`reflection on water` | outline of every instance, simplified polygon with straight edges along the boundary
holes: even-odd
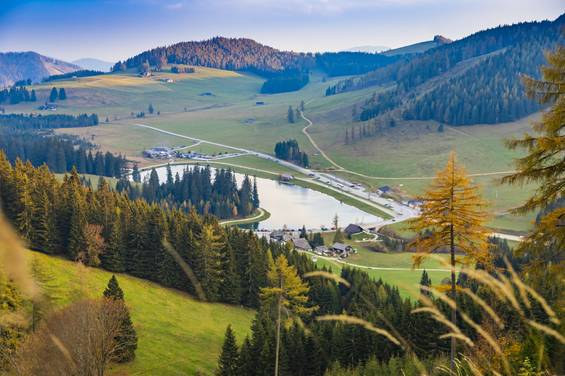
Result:
[[[380,218],[366,213],[352,206],[344,204],[329,195],[307,188],[294,185],[284,184],[269,179],[257,178],[257,183],[260,200],[260,207],[265,209],[271,214],[270,218],[259,223],[252,228],[269,230],[281,229],[285,226],[289,229],[298,229],[305,225],[307,229],[318,229],[322,227],[331,227],[333,218],[336,213],[339,217],[340,225],[344,227],[350,223],[373,223],[378,222]],[[174,176],[178,172],[181,176],[183,170],[188,167],[184,165],[175,165],[170,167]],[[156,169],[162,183],[166,178],[166,167]],[[236,179],[240,184],[244,176],[236,173]],[[142,172],[142,177],[150,172]]]

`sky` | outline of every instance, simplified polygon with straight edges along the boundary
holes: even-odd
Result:
[[[216,36],[251,38],[279,49],[305,52],[338,51],[358,46],[373,45],[394,48],[430,39],[439,34],[455,40],[486,28],[524,21],[555,19],[565,11],[565,2],[561,0],[0,0],[0,52],[13,51],[32,51],[69,61],[89,57],[115,62],[151,48],[183,41],[207,39]]]

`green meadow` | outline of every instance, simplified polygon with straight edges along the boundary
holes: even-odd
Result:
[[[138,347],[135,360],[130,363],[113,367],[110,373],[118,375],[173,375],[202,373],[212,374],[217,364],[226,327],[231,323],[240,344],[248,333],[254,314],[252,310],[222,304],[201,302],[182,292],[161,287],[153,283],[118,273],[117,277],[125,296],[138,337]],[[30,251],[27,255],[29,260],[35,257],[44,272],[50,279],[47,289],[50,294],[57,297],[56,304],[61,307],[82,296],[100,297],[112,274],[97,268],[87,268],[66,260]]]

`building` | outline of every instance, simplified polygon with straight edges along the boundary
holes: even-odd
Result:
[[[420,207],[421,206],[423,202],[420,200],[409,200],[407,203],[408,206],[415,209]]]
[[[390,186],[386,185],[385,186],[379,187],[377,191],[378,191],[378,193],[382,195],[383,194],[390,193],[392,190]]]
[[[348,236],[364,232],[364,229],[360,226],[356,224],[349,224],[344,230],[345,234]]]
[[[282,174],[280,175],[279,176],[279,181],[284,182],[289,182],[293,180],[295,178],[291,175],[287,174]]]
[[[316,248],[315,246],[314,252],[319,255],[327,256],[331,256],[333,253],[332,251],[325,246],[317,246]]]
[[[342,258],[345,258],[349,256],[349,254],[353,252],[353,248],[351,246],[341,243],[335,242],[330,248],[335,254]]]
[[[167,159],[172,157],[173,153],[172,149],[165,147],[156,147],[154,148],[148,149],[143,151],[143,156],[147,158],[160,159]]]
[[[291,240],[292,244],[293,243],[295,249],[306,251],[310,251],[313,249],[312,248],[308,241],[304,238],[296,238]]]

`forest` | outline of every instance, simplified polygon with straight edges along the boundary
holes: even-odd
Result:
[[[164,182],[160,183],[156,170],[152,169],[146,179],[142,182],[140,174],[134,169],[133,176],[134,184],[125,178],[119,181],[116,188],[118,192],[124,192],[132,199],[140,197],[150,203],[157,203],[165,207],[181,209],[188,212],[193,210],[202,215],[211,214],[221,219],[243,217],[247,217],[260,207],[259,195],[255,181],[251,181],[246,175],[239,189],[237,185],[234,173],[230,170],[218,169],[212,178],[213,172],[209,166],[203,167],[195,166],[184,170],[180,176],[177,172],[174,177],[169,166],[167,166],[167,176]]]
[[[361,112],[361,120],[366,120],[383,114],[395,108],[400,108],[405,119],[427,120],[431,119],[453,125],[465,125],[481,123],[496,123],[515,120],[539,110],[541,106],[527,98],[521,79],[523,75],[538,77],[538,67],[544,63],[544,52],[555,48],[561,38],[561,29],[565,21],[565,15],[552,22],[548,21],[516,24],[511,26],[502,26],[477,33],[455,42],[432,49],[422,54],[403,59],[362,76],[345,80],[327,88],[326,95],[334,95],[346,91],[395,82],[396,89],[382,92],[377,101],[366,103]],[[461,62],[466,62],[469,66],[444,83],[434,86],[423,95],[419,95],[418,88],[424,83],[447,72]]]
[[[18,129],[48,129],[67,128],[82,127],[95,126],[99,124],[99,120],[97,114],[86,115],[88,114],[81,114],[76,116],[63,114],[36,115],[12,114],[4,114],[0,116],[0,127],[8,127]]]
[[[299,90],[308,84],[309,80],[309,72],[293,71],[283,71],[281,73],[268,78],[263,84],[261,88],[261,93],[266,94],[273,94],[286,92],[295,91]]]
[[[319,270],[309,258],[276,243],[271,243],[241,229],[220,227],[215,217],[198,215],[194,210],[188,212],[176,209],[167,209],[140,199],[132,200],[122,193],[113,191],[103,179],[95,190],[82,185],[76,170],[61,181],[55,178],[46,166],[36,168],[19,160],[13,165],[0,153],[0,200],[4,213],[32,248],[116,272],[123,272],[188,292],[202,299],[258,308],[251,335],[238,347],[232,347],[241,375],[272,375],[275,355],[275,322],[264,300],[264,289],[268,286],[274,259],[282,263],[281,255],[301,277]],[[409,343],[414,352],[430,367],[443,363],[449,341],[439,339],[444,329],[429,315],[412,313],[414,309],[423,307],[421,303],[401,298],[396,288],[372,279],[359,269],[342,268],[340,283],[314,273],[307,281],[305,308],[311,313],[303,317],[308,330],[296,324],[283,328],[281,333],[282,353],[280,364],[280,375],[320,375],[336,367],[354,367],[376,363],[378,367],[400,367],[417,369],[402,347],[383,336],[359,326],[332,321],[319,321],[315,317],[344,314],[354,315],[375,324],[394,327],[395,333]],[[505,241],[493,241],[490,245],[495,264],[504,269],[504,259],[509,259],[514,270],[521,271],[527,264],[527,259],[513,256]],[[475,320],[486,324],[490,318],[471,297],[461,295],[457,303],[461,311],[471,311]],[[461,273],[457,282],[461,289],[468,289],[488,300],[491,293]],[[466,336],[478,341],[478,334],[462,320],[461,327]],[[547,314],[540,306],[530,313],[542,320],[547,319]],[[194,274],[186,274],[179,265],[179,260],[189,266]],[[499,314],[508,316],[516,313],[502,305]],[[523,329],[516,320],[517,327],[508,329],[518,337]],[[430,286],[433,282],[423,273],[422,286]],[[448,305],[437,300],[438,307],[447,313]],[[421,291],[429,299],[436,300],[425,290]],[[546,338],[548,346],[553,346],[550,338]],[[559,355],[549,353],[550,359]]]
[[[4,151],[8,160],[14,163],[18,158],[25,161],[30,161],[32,165],[38,167],[45,163],[54,173],[62,173],[71,171],[74,166],[79,173],[119,178],[126,169],[127,162],[124,156],[116,156],[109,152],[103,153],[99,151],[93,152],[93,145],[78,138],[58,136],[48,132],[23,129],[16,129],[4,127],[0,127],[0,149]]]
[[[295,163],[300,166],[305,167],[309,167],[309,159],[308,154],[300,150],[298,143],[295,139],[289,139],[289,140],[277,142],[274,151],[277,158],[281,159]],[[289,113],[293,113],[291,110]]]
[[[10,88],[6,88],[0,91],[0,104],[17,104],[21,102],[33,102],[37,101],[35,90],[33,88],[30,92],[25,86],[15,85]]]
[[[59,80],[69,79],[73,78],[90,77],[104,74],[104,72],[92,70],[78,70],[80,71],[76,71],[68,73],[53,75],[50,76],[44,79],[43,78],[43,82],[49,82]]]

